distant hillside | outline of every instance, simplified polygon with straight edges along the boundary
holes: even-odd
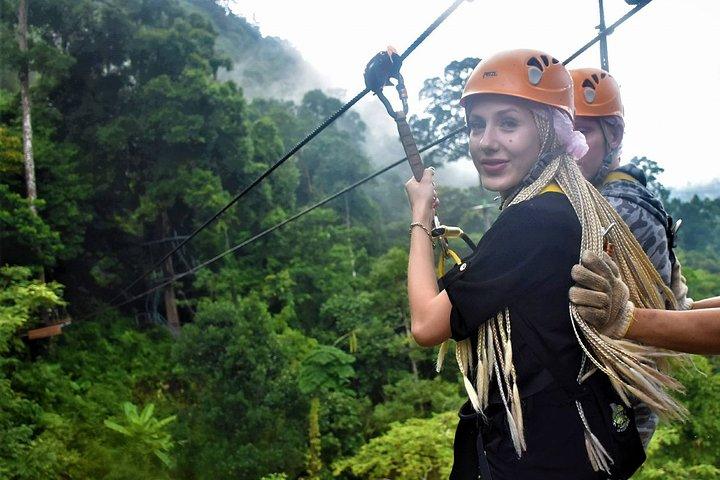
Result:
[[[320,76],[302,57],[299,52],[286,41],[276,37],[263,37],[257,27],[248,22],[245,18],[237,16],[212,0],[181,0],[182,5],[190,11],[200,13],[210,19],[218,33],[217,48],[233,61],[232,71],[222,71],[219,75],[221,79],[231,79],[241,86],[248,97],[270,97],[288,99],[296,99],[302,96],[306,91],[324,86]]]
[[[716,178],[707,183],[703,184],[692,185],[685,187],[671,189],[671,197],[684,201],[689,201],[694,195],[698,195],[701,198],[720,198],[720,179]]]

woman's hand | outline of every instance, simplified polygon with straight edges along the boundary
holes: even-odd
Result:
[[[435,209],[439,206],[439,201],[433,180],[434,174],[434,168],[430,167],[425,169],[422,179],[419,182],[412,178],[406,182],[405,187],[408,197],[412,213],[412,221],[421,223],[428,228],[432,228],[432,223]]]
[[[634,310],[634,305],[629,300],[629,290],[627,286],[622,280],[618,267],[608,254],[603,252],[601,256],[586,250],[582,255],[580,264],[575,265],[570,272],[577,285],[570,288],[569,297],[571,301],[576,307],[583,320],[596,328],[599,332],[612,338],[621,338],[625,336],[630,325]]]

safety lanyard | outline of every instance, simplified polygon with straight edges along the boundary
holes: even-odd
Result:
[[[366,87],[378,97],[385,107],[388,113],[395,121],[399,137],[414,177],[418,182],[422,179],[424,171],[424,165],[419,153],[417,145],[407,120],[407,115],[409,110],[407,92],[400,69],[402,64],[402,60],[393,47],[388,47],[385,51],[381,51],[372,58],[365,67],[364,78]],[[460,228],[441,225],[436,214],[433,220],[432,236],[439,239],[441,250],[438,263],[437,272],[440,277],[445,273],[445,260],[450,259],[457,264],[463,263],[458,254],[449,247],[447,239],[457,237],[462,238],[474,251],[475,245]],[[393,86],[391,80],[395,80],[395,86],[402,105],[402,110],[394,110],[392,105],[383,92],[384,86]]]

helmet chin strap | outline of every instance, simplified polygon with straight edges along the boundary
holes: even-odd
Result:
[[[601,186],[609,173],[612,164],[617,150],[615,149],[610,149],[603,159],[602,163],[600,167],[594,177],[592,178],[591,183],[595,186]]]
[[[604,142],[607,153],[604,157],[600,167],[594,176],[590,181],[595,186],[601,186],[610,171],[610,168],[620,148],[613,148],[608,139],[609,138],[607,125],[602,120],[598,120],[603,134]]]

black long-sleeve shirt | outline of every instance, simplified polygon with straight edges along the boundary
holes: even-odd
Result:
[[[506,417],[495,382],[491,385],[490,405],[485,413],[490,421],[482,428],[485,449],[494,480],[548,479],[567,480],[599,479],[608,477],[593,471],[586,452],[583,427],[573,399],[568,396],[553,376],[559,372],[573,382],[581,366],[582,352],[572,328],[568,303],[568,291],[573,283],[569,272],[580,256],[581,225],[565,194],[550,192],[507,208],[481,239],[475,252],[465,260],[465,265],[455,266],[439,281],[452,302],[451,321],[452,338],[458,340],[471,339],[475,348],[478,327],[507,307],[510,313],[513,355],[522,403],[527,451],[518,459],[512,444]],[[460,423],[455,440],[455,462],[451,479],[477,479],[477,456],[472,455],[478,431]],[[606,445],[610,444],[607,425],[602,422],[597,401],[582,403],[594,434]],[[526,341],[532,335],[554,363],[551,372]],[[606,398],[615,398],[607,379],[597,372],[593,377]]]

